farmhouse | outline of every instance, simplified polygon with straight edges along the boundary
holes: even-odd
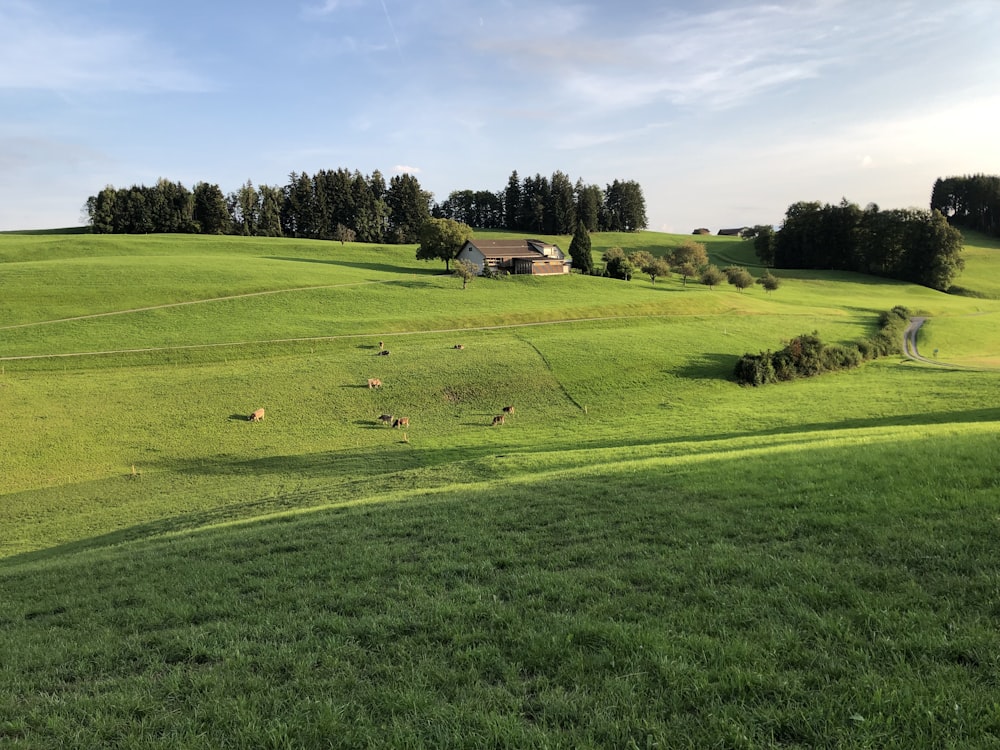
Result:
[[[570,273],[571,263],[557,245],[547,243],[539,240],[530,239],[472,240],[467,241],[457,254],[457,259],[472,261],[477,267],[480,275],[487,269],[498,272],[541,275]]]

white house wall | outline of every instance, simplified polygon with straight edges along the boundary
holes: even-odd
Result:
[[[486,260],[485,256],[476,248],[467,244],[459,252],[457,256],[457,260],[466,260],[471,262],[477,266],[477,274],[482,275]]]

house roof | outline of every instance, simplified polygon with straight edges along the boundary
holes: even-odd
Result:
[[[527,258],[534,259],[546,257],[542,248],[553,248],[559,253],[553,257],[559,258],[561,254],[557,246],[537,240],[524,239],[479,240],[473,239],[468,242],[478,249],[484,256],[492,258]]]

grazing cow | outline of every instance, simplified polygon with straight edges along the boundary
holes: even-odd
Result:
[[[384,349],[380,351],[379,350],[378,355],[383,356],[388,356],[390,355],[390,351],[386,349]]]
[[[504,414],[511,415],[515,412],[515,407],[512,405],[507,405],[509,406],[504,406],[502,410]]]
[[[501,414],[501,415],[494,416],[492,422],[492,426],[501,425],[505,424],[505,416]]]
[[[464,349],[464,345],[462,344],[456,344],[453,348],[458,350],[462,350]]]
[[[380,351],[384,350],[384,343],[383,341],[379,341],[379,347]]]
[[[376,388],[381,388],[382,384],[381,380],[377,378],[368,378],[367,383],[369,389]]]
[[[391,424],[394,420],[394,416],[390,414],[380,414],[379,420],[384,424]]]
[[[260,408],[255,411],[248,417],[248,421],[255,422],[264,420],[265,412],[264,408]]]
[[[410,422],[409,417],[404,417],[395,419],[392,426],[395,428],[404,427],[408,427]]]

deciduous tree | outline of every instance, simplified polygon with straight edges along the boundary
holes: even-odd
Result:
[[[772,274],[770,271],[766,271],[763,275],[756,280],[757,284],[761,285],[768,294],[773,291],[778,289],[780,286],[780,279]]]
[[[738,267],[734,267],[725,270],[728,283],[737,288],[739,293],[753,285],[754,281],[752,276],[746,268]]]
[[[463,285],[463,290],[466,289],[468,283],[474,279],[478,273],[478,267],[474,262],[464,259],[455,261],[455,267],[452,273],[462,279]]]
[[[602,256],[605,266],[605,276],[630,281],[634,269],[633,264],[625,253],[622,248],[616,246],[608,249]]]
[[[653,257],[649,261],[642,265],[641,270],[650,277],[651,284],[655,284],[656,278],[668,278],[670,275],[670,267],[667,261],[663,258]]]
[[[719,268],[712,263],[701,272],[701,283],[708,286],[712,289],[719,284],[725,279],[725,276]]]
[[[471,239],[473,235],[471,228],[464,224],[451,219],[437,218],[427,218],[420,229],[419,236],[420,244],[416,252],[416,258],[422,260],[430,260],[439,259],[445,262],[447,272],[451,260],[455,258],[467,240]]]

